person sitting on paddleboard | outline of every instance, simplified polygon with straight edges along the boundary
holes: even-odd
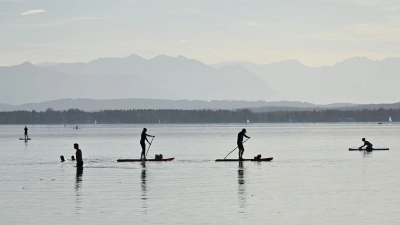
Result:
[[[364,145],[358,148],[360,149],[364,147],[364,146],[368,146],[366,148],[366,150],[372,150],[373,148],[372,149],[373,144],[368,141],[367,142],[365,138],[362,138],[362,140],[364,143]]]
[[[246,133],[246,129],[242,129],[242,131],[238,133],[237,146],[238,144],[239,154],[239,160],[242,160],[243,159],[242,155],[243,157],[244,150],[243,141],[243,137],[249,138],[251,138],[244,133]]]
[[[24,129],[24,134],[25,140],[28,140],[28,129],[26,125]]]
[[[140,159],[146,159],[146,146],[145,141],[147,141],[150,145],[152,144],[148,141],[147,136],[152,137],[156,137],[151,135],[146,134],[147,130],[146,128],[143,128],[143,130],[141,134],[140,144],[142,148],[141,157]]]

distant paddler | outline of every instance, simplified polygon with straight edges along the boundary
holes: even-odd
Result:
[[[364,145],[358,148],[361,149],[365,146],[366,146],[366,150],[373,150],[373,144],[368,141],[367,142],[365,138],[362,138],[362,140],[364,143]]]
[[[243,128],[241,132],[238,133],[237,144],[239,151],[238,156],[239,154],[239,160],[242,160],[243,158],[244,149],[243,142],[243,137],[245,137],[249,139],[250,137],[245,134],[246,133],[246,129]]]
[[[27,126],[25,126],[24,131],[24,136],[26,142],[28,139],[28,130]]]
[[[147,129],[145,128],[143,128],[143,130],[141,134],[140,144],[142,148],[141,156],[140,159],[146,159],[146,146],[145,142],[146,140],[148,144],[151,145],[151,142],[148,141],[147,137],[153,137],[153,138],[156,136],[149,135],[145,132],[147,132]]]

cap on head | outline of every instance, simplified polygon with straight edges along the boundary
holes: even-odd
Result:
[[[243,127],[242,132],[246,133],[247,132],[246,129],[245,130]]]
[[[365,141],[365,138],[362,138],[362,141]]]
[[[146,132],[147,130],[147,128],[143,128],[143,131]]]

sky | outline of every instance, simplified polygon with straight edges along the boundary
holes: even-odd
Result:
[[[134,53],[146,58],[151,58],[162,54],[172,56],[182,55],[209,64],[230,61],[247,61],[265,64],[290,59],[295,59],[308,66],[315,67],[334,64],[348,58],[359,56],[379,60],[389,57],[400,57],[400,0],[234,0],[112,0],[0,0],[0,66],[7,66],[29,61],[33,63],[50,62],[86,62],[101,57],[124,57]]]

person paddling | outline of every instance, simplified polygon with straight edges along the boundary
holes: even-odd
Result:
[[[358,148],[361,149],[365,146],[367,146],[366,149],[367,150],[372,150],[373,148],[372,149],[373,144],[368,141],[367,142],[365,138],[362,138],[362,140],[364,143],[364,145]]]
[[[28,139],[28,129],[26,125],[24,129],[24,133],[25,141],[29,140]]]
[[[141,134],[140,144],[142,148],[141,156],[140,159],[146,159],[146,146],[145,141],[147,141],[147,144],[148,142],[150,146],[152,144],[148,141],[147,136],[152,137],[156,137],[151,135],[146,134],[147,130],[146,128],[143,128],[143,130]]]
[[[74,145],[74,149],[76,149],[76,157],[77,165],[76,163],[77,168],[83,168],[83,164],[82,153],[81,149],[79,149],[79,146],[76,142]]]
[[[242,160],[243,159],[242,155],[243,157],[244,150],[243,141],[243,137],[249,138],[251,138],[244,133],[246,133],[246,129],[242,129],[242,131],[238,133],[237,146],[238,144],[239,154],[238,152],[239,156],[239,160]]]

